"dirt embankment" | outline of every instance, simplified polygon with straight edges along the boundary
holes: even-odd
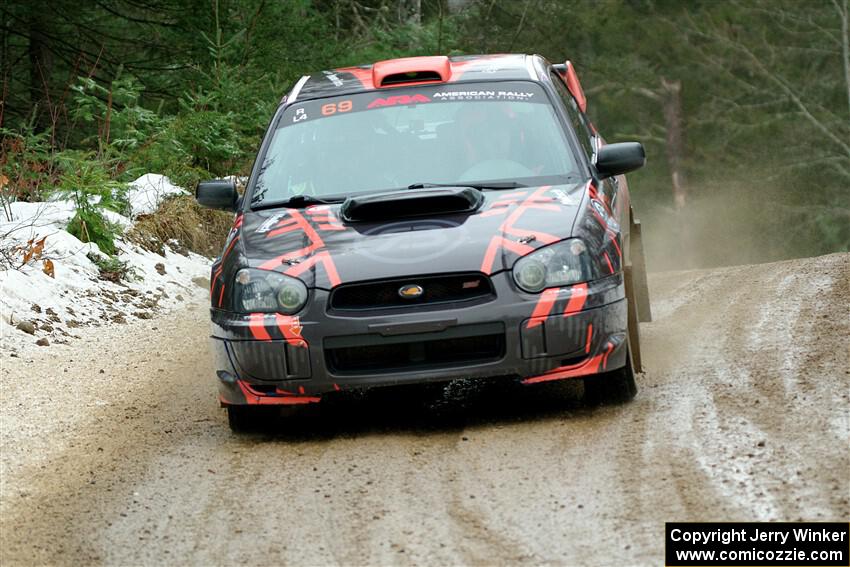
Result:
[[[646,373],[639,378],[639,396],[629,405],[589,410],[578,405],[578,384],[555,389],[456,384],[423,404],[415,393],[380,393],[342,402],[257,437],[233,437],[216,402],[206,346],[207,316],[202,303],[184,312],[119,328],[120,337],[98,328],[77,343],[2,360],[2,484],[0,488],[0,561],[3,565],[56,564],[507,564],[662,564],[664,520],[840,520],[850,514],[850,351],[850,254],[763,265],[660,274],[651,277],[655,322],[642,325]]]

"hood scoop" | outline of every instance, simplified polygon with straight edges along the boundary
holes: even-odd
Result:
[[[468,187],[424,188],[423,189],[395,191],[391,192],[348,197],[341,206],[340,212],[343,220],[347,222],[371,222],[404,218],[432,216],[450,214],[472,213],[479,209],[484,201],[481,191]]]

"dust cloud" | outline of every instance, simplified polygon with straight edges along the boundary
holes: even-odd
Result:
[[[670,201],[664,204],[647,199],[642,202],[640,193],[634,197],[638,217],[642,222],[648,270],[659,271],[705,268],[764,263],[844,251],[850,235],[850,210],[836,204],[835,208],[791,201],[787,193],[775,188],[757,188],[744,182],[732,183],[717,183],[691,188],[687,204],[681,211],[675,211]]]

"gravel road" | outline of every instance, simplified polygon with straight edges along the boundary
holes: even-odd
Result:
[[[1,413],[0,564],[214,565],[513,564],[662,565],[664,521],[698,520],[847,520],[850,508],[850,253],[773,264],[658,274],[650,278],[655,321],[641,326],[646,373],[639,377],[639,396],[627,406],[583,409],[578,384],[526,389],[504,385],[454,384],[444,392],[392,391],[343,400],[294,421],[284,420],[262,435],[232,436],[216,399],[206,343],[207,313],[200,302],[180,313],[118,327],[94,329],[70,346],[54,345],[0,358]]]

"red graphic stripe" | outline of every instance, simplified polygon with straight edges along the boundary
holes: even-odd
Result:
[[[267,238],[271,237],[300,228],[311,242],[309,246],[293,251],[288,252],[265,262],[258,267],[262,269],[273,270],[277,268],[285,261],[313,255],[302,262],[291,267],[284,272],[286,275],[296,276],[311,268],[320,262],[324,267],[330,283],[333,287],[342,283],[335,265],[329,252],[325,250],[320,252],[316,252],[325,247],[325,243],[317,231],[303,215],[298,210],[290,210],[290,218],[281,220],[278,224],[278,228],[268,233]],[[335,225],[329,230],[345,230],[342,225]]]
[[[346,228],[339,220],[333,212],[326,206],[322,206],[322,208],[316,207],[308,208],[306,212],[310,215],[311,219],[316,225],[319,230],[338,231],[346,230]]]
[[[330,253],[325,250],[314,255],[302,262],[294,265],[283,273],[294,277],[299,275],[318,263],[322,263],[326,272],[330,283],[332,287],[340,284],[341,280],[331,257]],[[264,266],[268,264],[267,262]]]
[[[597,212],[590,202],[589,207],[592,212],[610,237],[617,253],[622,264],[622,252],[619,243],[619,234],[611,229],[608,225],[607,221]],[[598,192],[596,188],[589,182],[588,189],[590,197],[600,203],[611,218],[616,218],[607,202],[604,194]]]
[[[567,317],[575,314],[581,311],[585,305],[588,293],[588,286],[585,282],[581,284],[578,284],[572,287],[570,299],[564,309],[564,316]]]
[[[265,314],[261,313],[254,313],[249,315],[249,330],[255,339],[265,341],[270,341],[273,339],[266,330],[265,321]]]
[[[551,188],[551,186],[543,186],[534,191],[524,199],[500,226],[501,234],[511,234],[515,236],[533,236],[545,243],[553,242],[558,239],[545,233],[529,230],[517,229],[514,225],[529,208],[548,210],[557,212],[561,210],[559,206],[552,203],[552,198],[543,198],[543,194]],[[510,241],[501,236],[495,236],[488,247],[482,265],[481,271],[491,275],[496,255],[500,248],[505,248],[520,255],[529,254],[535,248],[523,244]]]
[[[587,329],[587,336],[585,350],[585,354],[589,354],[591,347],[592,338],[593,334],[593,327],[592,323],[589,323]]]
[[[490,244],[486,250],[484,259],[481,267],[481,271],[488,275],[492,273],[494,263],[496,255],[500,248],[505,248],[522,256],[531,252],[535,249],[528,245],[508,240],[500,236],[496,236],[491,239]]]
[[[223,266],[220,264],[218,268],[214,274],[213,275],[213,284],[214,286],[216,281],[217,281],[223,270]]]
[[[600,224],[605,230],[607,233],[608,229],[609,231],[607,223],[605,220],[599,213],[591,204],[589,207],[594,216],[595,216]]]
[[[218,306],[220,307],[222,306],[225,287],[224,283],[222,281],[218,302]]]
[[[321,398],[318,396],[289,396],[285,395],[281,396],[278,395],[272,396],[257,391],[253,389],[246,383],[241,380],[237,380],[237,384],[242,392],[248,405],[294,405],[320,402]]]
[[[239,238],[237,234],[231,241],[223,254],[222,255],[221,260],[222,264],[224,260],[228,255],[233,248],[236,242]]]
[[[555,288],[551,288],[543,291],[527,324],[527,328],[533,328],[543,323],[546,317],[550,314],[559,295],[559,289]]]
[[[613,349],[613,345],[609,341],[605,353],[591,357],[584,361],[573,365],[568,365],[555,368],[541,375],[522,380],[521,383],[526,385],[544,382],[585,376],[597,373],[604,369],[607,363],[607,357]]]
[[[519,204],[519,205],[504,222],[501,227],[502,231],[507,227],[511,227],[524,213],[528,208],[535,207],[536,204],[540,203],[549,205],[553,199],[549,198],[543,201],[538,201],[538,198],[551,188],[551,186],[543,186],[534,191]],[[559,210],[556,205],[556,210]]]
[[[614,345],[609,342],[606,349],[605,353],[603,355],[602,365],[603,371],[607,366],[607,364],[608,358],[614,347]]]
[[[299,229],[296,223],[290,223],[282,225],[278,225],[278,228],[272,230],[267,233],[266,238],[271,238],[294,231]]]
[[[619,236],[616,232],[609,228],[607,223],[599,213],[595,209],[592,205],[589,205],[590,210],[597,219],[609,237],[612,242],[621,262],[622,260],[622,253],[619,244],[618,240]]]
[[[608,204],[604,193],[599,193],[592,184],[589,186],[589,190],[591,197],[599,201],[603,206],[603,207],[609,215],[609,216],[614,217],[609,205]]]
[[[302,328],[299,317],[282,315],[283,314],[275,314],[275,320],[278,327],[288,344],[301,348],[307,348],[308,344],[301,336]]]
[[[320,236],[307,219],[302,215],[300,211],[290,208],[289,213],[290,217],[281,220],[278,224],[278,228],[269,232],[267,238],[273,237],[281,233],[281,227],[285,227],[291,229],[291,227],[297,227],[304,231],[310,241],[318,248],[323,247],[324,243]]]
[[[302,229],[312,243],[318,247],[323,247],[324,243],[320,236],[310,223],[298,210],[290,209],[289,212],[290,218],[282,219],[278,224],[278,228],[286,226],[294,225]],[[272,237],[278,233],[274,230],[268,233],[267,238]]]

